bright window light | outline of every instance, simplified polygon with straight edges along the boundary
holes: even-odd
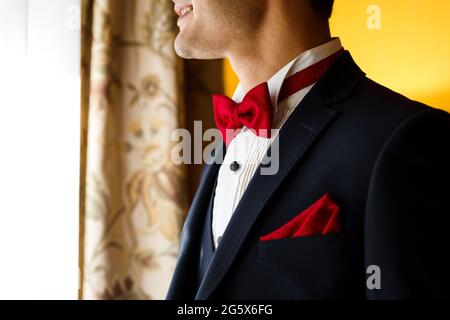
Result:
[[[0,0],[0,161],[0,299],[76,299],[78,294],[78,220],[80,108],[79,49],[80,33],[79,26],[74,21],[79,22],[79,0]]]

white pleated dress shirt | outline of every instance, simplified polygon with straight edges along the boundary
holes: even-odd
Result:
[[[250,130],[244,127],[228,146],[224,160],[219,171],[213,206],[212,229],[214,244],[216,248],[232,216],[232,215],[269,147],[276,135],[269,139],[257,136]],[[269,91],[274,109],[273,128],[280,129],[293,111],[312,88],[314,84],[299,91],[277,103],[279,93],[283,83],[286,78],[328,57],[342,48],[340,38],[335,38],[330,41],[301,54],[277,72],[268,82]],[[240,103],[246,94],[239,83],[232,98],[235,102]],[[230,170],[230,164],[235,161],[239,164],[239,169],[235,171]]]

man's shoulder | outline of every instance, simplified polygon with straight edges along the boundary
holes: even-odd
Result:
[[[430,133],[438,130],[441,132],[448,132],[450,115],[445,111],[434,108],[422,103],[408,98],[368,78],[364,77],[353,89],[352,94],[345,100],[339,103],[334,107],[338,110],[340,119],[338,129],[335,134],[341,133],[343,137],[349,139],[353,145],[360,144],[361,148],[374,148],[375,153],[379,152],[384,145],[389,142],[391,137],[401,134],[403,141],[410,141],[409,137],[416,137],[417,130],[425,130]]]
[[[420,102],[411,99],[380,84],[368,78],[364,78],[356,88],[353,97],[358,106],[364,108],[367,112],[376,114],[381,118],[402,118],[411,116],[417,113],[426,112],[446,114],[446,112]]]

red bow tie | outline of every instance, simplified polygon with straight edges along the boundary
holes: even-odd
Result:
[[[227,146],[243,126],[253,130],[259,136],[270,138],[270,132],[273,114],[272,109],[272,105],[267,82],[264,82],[248,92],[241,103],[236,103],[230,98],[224,95],[213,95],[214,113],[216,124],[221,133],[223,138]]]
[[[267,82],[264,82],[251,90],[247,93],[241,103],[237,103],[230,98],[224,95],[213,95],[214,115],[217,127],[220,131],[227,146],[238,133],[240,129],[244,126],[250,129],[259,136],[267,138],[271,138],[271,130],[273,115],[272,104]],[[325,59],[289,77],[283,84],[279,94],[278,101],[281,101],[293,94],[317,82],[344,50],[342,49]]]

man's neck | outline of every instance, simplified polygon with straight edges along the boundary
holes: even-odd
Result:
[[[249,35],[248,40],[244,45],[229,52],[227,56],[245,91],[247,91],[259,84],[269,80],[276,72],[303,52],[327,42],[331,39],[329,27],[327,21],[321,21],[310,13],[302,13],[300,17],[297,11],[293,13],[289,12],[281,12],[274,7],[267,16],[258,30],[253,35]]]

